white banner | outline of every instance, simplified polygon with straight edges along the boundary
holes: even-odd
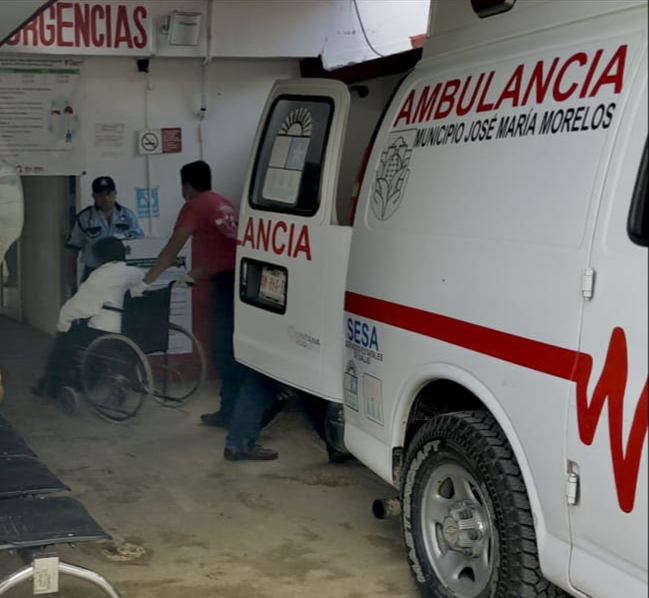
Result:
[[[59,0],[26,25],[3,45],[1,51],[8,52],[76,55],[74,54],[95,55],[126,56],[132,55],[145,56],[150,55],[152,24],[148,8],[143,3],[135,1],[67,2]]]
[[[82,61],[78,59],[56,59],[38,58],[26,59],[1,58],[0,63],[0,158],[13,166],[19,175],[80,175],[84,169],[84,153],[81,144],[80,97],[78,93]]]
[[[127,264],[141,268],[147,271],[153,266],[159,253],[169,240],[165,238],[144,238],[125,241],[127,252]],[[192,293],[190,288],[181,288],[174,286],[172,292],[170,321],[192,332]],[[172,267],[163,272],[159,278],[150,287],[154,289],[166,286],[171,282],[180,278],[191,270],[191,242],[188,242],[181,250],[178,256],[183,263],[181,267]],[[183,354],[191,352],[191,342],[186,337],[171,333],[169,351],[173,354]]]

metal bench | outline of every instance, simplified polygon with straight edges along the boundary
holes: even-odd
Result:
[[[0,422],[0,457],[36,457],[36,455],[31,449],[23,438],[14,428],[8,427],[3,427]]]
[[[60,574],[67,575],[90,583],[111,598],[121,598],[119,593],[109,581],[96,572],[61,561],[56,553],[46,552],[57,545],[110,539],[110,535],[99,525],[78,501],[70,497],[42,496],[70,489],[36,457],[19,433],[4,420],[0,420],[0,457],[0,552],[16,552],[25,564],[20,569],[0,580],[0,597],[25,582],[32,580],[34,595],[58,593]],[[29,455],[19,454],[7,456],[10,451],[21,453],[29,451]]]
[[[31,457],[0,457],[0,499],[12,498],[22,496],[46,494],[70,490],[67,486],[38,459]]]

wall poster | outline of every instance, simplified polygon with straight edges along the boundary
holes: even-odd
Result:
[[[81,97],[79,93],[82,59],[18,58],[0,57],[0,158],[14,167],[19,175],[80,175],[84,169],[80,111]]]

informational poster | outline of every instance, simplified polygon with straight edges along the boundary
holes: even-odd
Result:
[[[95,139],[94,144],[95,148],[105,148],[117,150],[125,149],[125,129],[126,125],[122,123],[95,123]]]
[[[81,143],[81,130],[79,85],[82,63],[80,59],[2,58],[0,62],[0,158],[13,166],[19,175],[80,175],[84,169],[83,159],[84,153]]]
[[[145,238],[125,241],[127,253],[127,264],[147,270],[153,266],[159,253],[169,240],[165,238]],[[192,330],[192,294],[191,289],[174,286],[171,299],[171,310],[170,321],[190,331]],[[168,269],[151,285],[152,289],[160,288],[167,285],[172,281],[178,280],[191,270],[191,245],[189,241],[179,252],[176,266]],[[185,354],[190,353],[192,349],[191,344],[185,336],[176,335],[171,333],[169,352],[173,354]]]

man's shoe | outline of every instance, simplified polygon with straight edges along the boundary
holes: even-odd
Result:
[[[40,398],[56,398],[58,393],[56,388],[44,378],[40,378],[35,385],[30,387],[32,394]]]
[[[221,412],[218,411],[213,413],[208,413],[202,414],[200,418],[203,425],[213,427],[219,427],[227,429],[229,426],[230,421],[229,418],[225,418]]]
[[[39,381],[37,384],[30,387],[32,394],[40,398],[46,398],[46,393],[44,384],[43,384]]]
[[[256,444],[247,449],[237,449],[226,448],[224,451],[224,459],[231,461],[253,460],[258,461],[269,461],[276,460],[279,456],[277,451]]]

